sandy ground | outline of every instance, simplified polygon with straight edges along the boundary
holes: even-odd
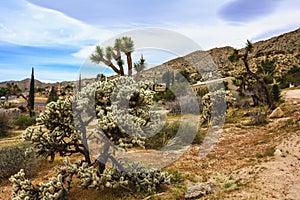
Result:
[[[283,98],[288,101],[291,101],[300,102],[300,89],[297,89],[293,90],[287,90],[282,93]]]

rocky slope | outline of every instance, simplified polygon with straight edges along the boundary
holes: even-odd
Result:
[[[142,79],[154,80],[165,72],[171,68],[180,71],[185,70],[195,77],[196,69],[201,72],[199,73],[203,76],[208,67],[214,71],[218,68],[219,73],[223,76],[233,76],[238,73],[244,68],[241,62],[235,63],[229,63],[228,57],[232,52],[234,48],[227,46],[220,48],[216,48],[206,51],[196,51],[183,57],[176,58],[160,65],[144,71],[142,74]],[[294,66],[300,66],[300,29],[274,37],[267,40],[256,42],[253,44],[254,48],[252,53],[249,56],[249,62],[251,67],[254,68],[264,59],[268,58],[276,60],[275,64],[278,70],[277,76]],[[214,65],[211,61],[212,61],[216,64]]]

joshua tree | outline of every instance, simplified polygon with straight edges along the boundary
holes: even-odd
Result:
[[[146,61],[143,57],[143,55],[141,55],[141,57],[139,61],[139,62],[134,63],[134,68],[136,72],[137,70],[137,81],[141,80],[140,79],[140,72],[144,70],[145,70],[146,66],[145,60]]]
[[[274,83],[272,86],[272,91],[271,89],[272,93],[272,97],[274,102],[279,102],[281,99],[281,95],[280,88],[278,84],[279,83]]]
[[[132,69],[133,67],[131,54],[134,50],[134,44],[133,40],[129,37],[122,37],[122,41],[123,41],[121,48],[122,52],[126,55],[128,67],[128,76],[131,76],[132,74]]]
[[[34,68],[32,68],[31,78],[30,85],[30,89],[28,97],[23,94],[21,89],[19,88],[18,84],[14,83],[7,83],[6,86],[7,92],[7,96],[11,95],[15,95],[19,97],[21,96],[27,103],[27,108],[29,112],[30,116],[33,116],[34,112],[34,94],[35,90],[34,81]]]
[[[241,59],[242,60],[246,71],[242,74],[242,83],[240,84],[241,90],[245,90],[246,83],[247,81],[247,77],[250,78],[255,79],[262,89],[263,93],[264,96],[265,94],[265,100],[267,104],[270,109],[274,109],[274,105],[272,99],[269,88],[263,77],[262,77],[257,73],[255,73],[250,69],[248,61],[248,56],[253,50],[253,45],[248,39],[246,45],[244,52],[240,53],[239,50],[235,49],[234,48],[233,53],[227,58],[232,62],[236,62]]]
[[[123,68],[124,62],[121,57],[121,53],[124,53],[127,59],[128,72],[128,76],[132,76],[132,67],[133,67],[131,54],[134,50],[134,44],[133,40],[129,37],[124,37],[120,38],[117,38],[115,41],[114,47],[108,46],[105,50],[105,54],[103,48],[98,45],[96,47],[95,51],[90,57],[91,61],[97,64],[102,63],[103,63],[108,66],[115,72],[119,75],[124,76],[125,76],[124,67]]]
[[[15,95],[19,95],[22,91],[19,87],[18,84],[17,84],[13,82],[14,83],[8,83],[6,84],[7,96]]]

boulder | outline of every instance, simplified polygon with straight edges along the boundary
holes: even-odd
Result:
[[[208,182],[206,183],[200,183],[192,186],[188,188],[185,194],[185,199],[189,199],[201,197],[205,195],[213,193],[212,192],[212,188],[214,185],[214,183]]]
[[[276,149],[274,153],[275,156],[281,156],[282,154],[282,152],[278,149]]]
[[[283,117],[284,113],[280,107],[278,107],[270,114],[269,118],[279,118]]]

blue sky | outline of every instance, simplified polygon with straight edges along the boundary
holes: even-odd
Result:
[[[128,0],[124,1],[118,0],[26,0],[1,0],[0,13],[0,81],[11,80],[18,80],[30,77],[31,67],[35,67],[35,77],[40,80],[48,82],[67,80],[75,80],[78,76],[80,68],[89,66],[88,57],[96,44],[100,44],[121,33],[143,28],[160,28],[176,32],[189,38],[205,50],[215,47],[229,46],[242,47],[247,39],[256,41],[296,29],[300,27],[300,0],[212,0],[208,1],[194,0],[150,0]],[[140,48],[135,55],[137,59],[142,52],[146,56],[149,66],[153,66],[177,56],[177,55],[161,50],[154,52]],[[94,74],[104,72],[110,75],[111,71],[99,66],[94,66],[90,69]],[[174,39],[174,44],[179,42]]]

